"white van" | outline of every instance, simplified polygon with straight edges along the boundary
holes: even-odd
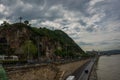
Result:
[[[75,80],[75,76],[68,76],[66,80]]]

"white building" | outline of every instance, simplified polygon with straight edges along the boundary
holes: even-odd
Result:
[[[18,60],[18,56],[10,56],[0,55],[0,60]]]

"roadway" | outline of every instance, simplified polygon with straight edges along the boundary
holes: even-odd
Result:
[[[91,60],[83,70],[78,79],[76,80],[88,80],[90,73],[96,59],[91,59]],[[85,70],[88,70],[88,73],[85,72]]]

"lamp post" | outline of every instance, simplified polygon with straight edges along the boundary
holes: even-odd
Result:
[[[38,58],[38,61],[40,61],[40,58],[39,60],[40,56],[40,50],[41,44],[39,43],[40,41],[39,37],[40,38],[39,36],[37,37],[36,38],[38,50],[38,56],[37,54]]]
[[[29,50],[30,42],[29,40],[27,47],[27,57],[29,63],[30,61],[30,51]]]

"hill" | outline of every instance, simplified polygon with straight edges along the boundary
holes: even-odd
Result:
[[[49,59],[64,58],[73,58],[80,57],[84,52],[69,36],[64,32],[60,30],[51,30],[44,28],[40,28],[32,27],[29,25],[25,23],[16,23],[12,24],[4,23],[5,24],[1,24],[0,29],[0,55],[15,55],[19,56],[20,59]]]
[[[107,51],[103,51],[100,53],[105,54],[107,55],[108,54],[120,54],[120,50],[109,50]]]

